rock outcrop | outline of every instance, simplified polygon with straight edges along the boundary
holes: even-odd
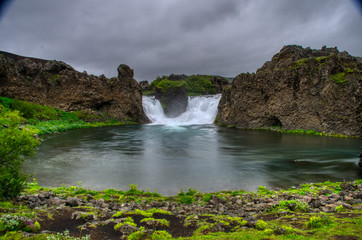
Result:
[[[185,86],[177,86],[173,87],[169,87],[166,92],[156,88],[156,92],[155,96],[157,100],[158,99],[162,105],[164,112],[167,117],[169,117],[173,118],[178,116],[185,112],[188,104],[188,95]]]
[[[231,85],[223,90],[223,94],[219,105],[218,120],[220,124],[231,125],[241,128],[260,128],[278,126],[288,130],[295,129],[313,130],[330,134],[341,134],[349,136],[360,136],[362,124],[362,58],[352,56],[345,52],[340,52],[335,48],[328,48],[324,47],[320,50],[314,50],[293,45],[294,46],[284,46],[278,54],[274,55],[271,61],[267,62],[255,73],[243,73],[234,78]]]
[[[113,78],[108,79],[103,75],[99,76],[89,75],[85,72],[81,73],[75,70],[69,65],[60,61],[51,61],[33,58],[24,57],[4,52],[0,52],[0,96],[9,97],[54,107],[67,111],[76,111],[80,110],[94,114],[106,114],[111,116],[120,120],[129,120],[142,123],[147,121],[142,105],[142,94],[140,86],[133,77],[133,71],[128,65],[120,65],[118,68],[118,76]]]

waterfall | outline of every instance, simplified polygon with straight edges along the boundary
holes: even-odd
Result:
[[[155,97],[143,96],[143,107],[145,112],[147,116],[152,122],[152,124],[169,125],[189,125],[208,124],[212,124],[215,120],[217,113],[217,109],[221,94],[216,95],[211,95],[195,96],[189,97],[188,101],[188,105],[186,111],[179,116],[175,118],[168,118],[164,113],[161,104]]]

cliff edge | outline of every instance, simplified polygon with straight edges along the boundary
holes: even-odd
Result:
[[[5,52],[0,52],[0,96],[9,97],[40,104],[55,107],[65,111],[83,111],[93,114],[105,114],[120,120],[124,120],[133,121],[141,123],[147,122],[147,118],[144,113],[142,105],[142,92],[140,87],[135,79],[133,79],[133,71],[129,66],[121,64],[118,68],[118,76],[113,78],[108,79],[103,75],[99,76],[89,75],[85,72],[81,73],[75,70],[69,65],[60,61],[54,61],[25,57]]]
[[[341,134],[349,136],[361,136],[362,118],[362,58],[352,56],[345,52],[339,52],[337,48],[323,48],[319,50],[315,50],[294,45],[282,47],[280,52],[273,56],[272,60],[266,63],[255,73],[243,73],[234,78],[231,85],[223,90],[218,109],[218,120],[220,124],[250,129],[278,126],[288,130],[296,129],[311,130],[333,134]]]

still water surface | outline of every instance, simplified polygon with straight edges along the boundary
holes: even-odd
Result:
[[[156,189],[159,193],[171,195],[177,193],[181,189],[195,188],[202,191],[214,191],[238,189],[255,190],[260,184],[269,188],[297,186],[302,183],[326,181],[342,181],[362,178],[362,170],[357,166],[360,144],[360,140],[275,133],[262,131],[250,131],[222,128],[211,124],[207,125],[173,126],[157,125],[126,126],[90,129],[80,129],[46,137],[44,141],[40,146],[36,158],[27,161],[25,167],[27,172],[37,179],[41,185],[50,186],[58,186],[63,183],[67,185],[75,185],[81,180],[83,186],[95,189],[113,188],[127,190],[129,184],[137,184],[140,189]]]

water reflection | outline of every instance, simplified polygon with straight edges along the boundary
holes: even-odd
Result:
[[[133,126],[75,130],[47,137],[40,147],[36,158],[27,162],[25,168],[30,173],[43,185],[55,186],[62,183],[75,185],[80,180],[84,186],[97,189],[108,188],[128,189],[128,184],[138,184],[141,189],[155,189],[164,194],[175,194],[181,189],[194,188],[204,191],[218,191],[226,189],[237,189],[254,190],[260,185],[271,187],[287,187],[305,182],[313,182],[329,180],[341,181],[362,178],[361,169],[357,167],[360,140],[293,135],[254,131],[243,131],[234,129],[220,128],[213,125],[171,126],[144,125],[142,126]]]

